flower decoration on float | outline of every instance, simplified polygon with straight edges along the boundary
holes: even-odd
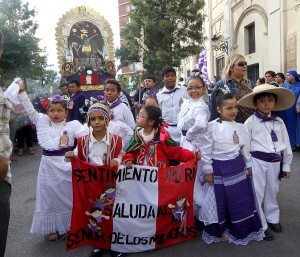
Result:
[[[199,70],[201,72],[201,76],[203,79],[206,85],[207,89],[211,90],[214,86],[214,85],[213,81],[210,80],[208,76],[207,59],[206,49],[204,48],[200,51],[199,58],[195,65],[195,69]]]

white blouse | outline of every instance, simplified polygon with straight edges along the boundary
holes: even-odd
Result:
[[[211,132],[210,142],[211,152],[210,158],[218,160],[230,160],[236,158],[240,154],[242,154],[247,168],[251,167],[251,160],[249,144],[250,144],[244,124],[238,123],[234,121],[230,122],[231,121],[227,121],[217,122],[218,119],[208,123],[208,128]]]
[[[51,121],[49,117],[45,114],[37,112],[34,108],[26,92],[22,92],[24,93],[19,94],[19,98],[24,107],[25,110],[32,122],[36,124],[38,142],[41,147],[46,150],[56,150],[60,149],[60,139],[64,132],[67,132],[67,136],[69,137],[68,143],[69,147],[74,145],[74,139],[87,134],[85,128],[80,122],[76,120],[68,122],[63,121],[59,123],[55,123]]]
[[[208,123],[210,116],[210,114],[209,109],[207,105],[204,101],[202,95],[202,97],[196,100],[190,99],[184,99],[182,105],[181,104],[181,109],[178,115],[178,122],[177,127],[181,130],[186,130],[187,132],[186,137],[188,141],[192,140],[198,135],[202,132],[207,129]]]

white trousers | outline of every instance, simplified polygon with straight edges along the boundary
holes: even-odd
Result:
[[[257,199],[260,216],[264,231],[268,228],[267,222],[277,224],[275,223],[279,223],[279,208],[277,200],[277,195],[279,187],[279,180],[278,178],[280,170],[280,162],[271,163],[257,159],[252,156],[252,173],[254,186]],[[261,208],[263,203],[263,209]]]

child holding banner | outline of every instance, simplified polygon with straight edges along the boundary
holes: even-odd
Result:
[[[112,134],[107,131],[111,116],[109,108],[103,104],[97,103],[91,106],[88,111],[87,116],[87,126],[92,128],[92,132],[85,136],[78,139],[77,147],[74,151],[70,151],[65,154],[65,158],[72,158],[76,155],[83,161],[97,165],[105,165],[118,166],[121,162],[122,157],[123,153],[122,148],[122,140],[119,136]],[[100,249],[94,248],[89,257],[96,257],[101,256],[102,251]],[[93,216],[90,212],[88,215]],[[102,215],[104,218],[106,216]]]
[[[258,211],[257,212],[255,199],[250,179],[251,173],[251,159],[249,149],[249,143],[244,125],[234,121],[238,111],[236,98],[231,94],[229,89],[226,85],[217,91],[217,110],[221,117],[213,121],[209,122],[208,128],[212,133],[210,143],[211,153],[210,157],[212,162],[211,170],[205,176],[206,182],[214,185],[214,190],[216,202],[218,218],[218,222],[212,223],[206,225],[202,237],[206,243],[225,241],[240,245],[245,245],[253,240],[258,241],[263,240],[264,233]]]
[[[161,168],[169,166],[169,160],[172,159],[181,162],[185,162],[195,157],[200,159],[201,155],[199,149],[193,152],[181,147],[176,144],[162,125],[161,110],[155,106],[148,105],[141,109],[137,117],[136,124],[139,128],[134,132],[126,152],[123,157],[123,163],[129,168],[132,164],[152,166]]]
[[[72,188],[71,165],[63,161],[65,153],[69,150],[74,149],[74,144],[76,138],[85,134],[85,130],[82,124],[77,120],[66,122],[67,113],[67,106],[65,101],[59,96],[53,96],[53,100],[49,103],[48,107],[47,114],[38,113],[34,108],[24,89],[23,83],[19,91],[19,98],[25,110],[29,117],[36,125],[38,140],[39,145],[43,148],[43,153],[40,164],[37,181],[36,204],[33,220],[30,233],[48,234],[48,241],[56,241],[60,235],[66,234],[70,228],[72,205]]]

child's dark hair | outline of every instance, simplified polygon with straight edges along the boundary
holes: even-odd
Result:
[[[144,100],[144,104],[148,99],[152,99],[156,101],[154,102],[158,103],[156,104],[159,105],[157,98],[154,96],[150,96],[146,97],[146,99]]]
[[[279,72],[275,74],[277,75],[275,76],[279,76],[283,79],[281,80],[285,80],[285,75],[283,73]]]
[[[143,107],[143,108],[146,112],[148,116],[148,120],[153,120],[154,122],[154,128],[159,128],[162,124],[163,122],[161,109],[158,107],[150,105],[146,106]]]
[[[174,68],[172,67],[167,67],[163,69],[162,74],[162,79],[167,73],[171,72],[175,74],[176,77],[176,72]]]
[[[68,87],[68,83],[61,83],[59,86],[60,90],[61,89],[66,86],[67,87]]]
[[[229,93],[227,94],[216,94],[216,103],[217,107],[220,107],[221,108],[223,104],[224,101],[227,100],[233,99],[236,97],[233,94]]]
[[[276,75],[277,74],[273,71],[269,70],[270,71],[266,71],[265,74],[266,76],[268,74],[272,76],[270,77],[275,77]]]
[[[73,81],[69,82],[69,84],[74,84],[78,87],[80,87],[81,86],[79,81],[77,80],[71,80]]]
[[[156,81],[154,77],[152,76],[147,76],[146,79],[150,79],[151,80],[155,83],[156,83]]]
[[[53,101],[52,99],[51,103],[50,101],[47,107],[47,110],[49,110],[50,106],[53,105],[59,104],[64,108],[67,113],[68,111],[67,103],[66,101],[61,99],[61,100],[54,99]]]
[[[107,84],[112,84],[116,85],[118,92],[121,92],[121,86],[119,82],[117,80],[113,79],[107,79],[105,82],[105,88]]]
[[[259,83],[261,84],[265,84],[265,78],[263,77],[259,78],[258,79]]]
[[[193,77],[190,77],[188,80],[188,82],[194,79],[198,80],[204,87],[205,85],[205,83],[202,77],[197,75]]]
[[[277,101],[277,95],[273,93],[267,92],[261,92],[263,93],[258,93],[258,94],[254,96],[253,100],[253,104],[256,105],[258,99],[262,97],[269,96],[273,96],[275,99],[275,104]]]

